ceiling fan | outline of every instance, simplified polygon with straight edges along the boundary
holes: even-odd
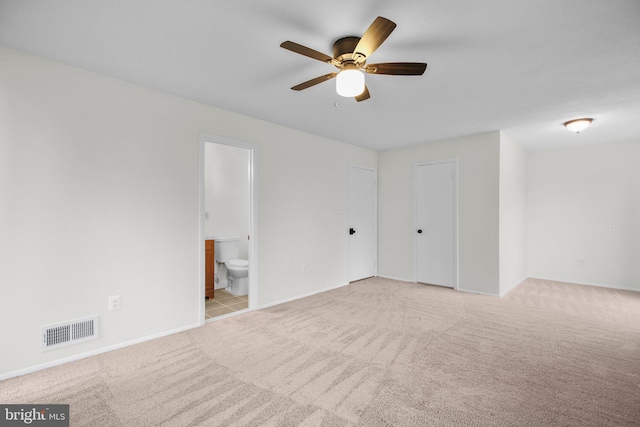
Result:
[[[279,46],[291,51],[335,66],[339,71],[320,76],[292,87],[292,90],[300,91],[331,79],[336,78],[336,90],[341,96],[354,97],[359,102],[370,98],[370,94],[364,80],[364,73],[388,75],[422,75],[427,67],[427,63],[398,62],[371,64],[365,63],[371,54],[382,44],[396,27],[395,23],[383,17],[377,17],[361,37],[350,36],[338,39],[333,46],[333,57],[291,41],[285,41]]]

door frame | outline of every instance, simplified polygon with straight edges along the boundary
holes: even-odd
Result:
[[[198,235],[199,269],[199,279],[198,296],[204,296],[205,290],[205,250],[204,246],[205,232],[205,143],[214,143],[232,146],[249,150],[249,184],[250,198],[248,255],[249,261],[249,301],[248,308],[252,310],[259,306],[258,275],[258,196],[257,176],[258,164],[258,148],[256,144],[231,139],[211,134],[199,133],[199,231]],[[205,322],[205,301],[203,297],[198,304],[199,321],[202,326]]]
[[[374,226],[374,277],[378,277],[378,261],[377,257],[378,249],[378,218],[377,214],[378,208],[378,173],[377,169],[350,163],[349,162],[347,169],[347,202],[346,200],[347,211],[345,219],[345,232],[347,232],[350,226],[351,212],[351,205],[350,201],[351,197],[351,178],[350,170],[353,168],[363,169],[374,173],[374,210],[373,214]],[[346,273],[347,283],[350,283],[351,241],[348,234],[346,234],[347,243],[346,248],[347,268]]]
[[[458,172],[458,158],[450,158],[433,161],[416,163],[414,165],[414,210],[413,236],[414,246],[414,267],[413,282],[418,284],[417,277],[418,256],[417,251],[418,243],[417,239],[418,219],[418,206],[417,199],[418,195],[417,176],[417,171],[418,167],[446,163],[453,163],[455,168],[454,199],[455,218],[454,219],[455,228],[454,237],[454,282],[453,289],[458,291],[459,273],[459,243],[458,245],[459,234],[458,230],[459,226],[458,193],[458,183],[459,179]]]

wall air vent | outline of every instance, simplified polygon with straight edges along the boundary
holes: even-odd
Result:
[[[97,338],[97,316],[90,317],[44,326],[41,327],[41,351],[44,351]]]

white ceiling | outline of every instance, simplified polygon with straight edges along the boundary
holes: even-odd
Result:
[[[387,149],[500,129],[530,150],[626,140],[640,140],[640,0],[409,0],[401,1],[361,0],[349,1],[255,0],[0,0],[0,44],[148,87],[318,135],[377,150]],[[333,42],[344,35],[360,36],[378,15],[394,21],[398,27],[370,59],[369,63],[401,61],[429,63],[424,76],[366,75],[371,98],[363,103],[336,95],[333,80],[296,93],[290,86],[336,70],[331,66],[279,48],[280,43],[288,39],[331,55]],[[578,135],[563,129],[562,122],[584,116],[595,118],[592,126]]]

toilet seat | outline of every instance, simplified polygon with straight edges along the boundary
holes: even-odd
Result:
[[[227,267],[235,268],[237,269],[244,268],[248,268],[249,264],[248,260],[235,259],[229,261],[225,263]]]

